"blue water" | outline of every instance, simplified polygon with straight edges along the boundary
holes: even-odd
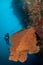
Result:
[[[20,25],[19,21],[15,15],[13,13],[13,9],[11,7],[11,1],[13,0],[0,0],[0,57],[4,57],[5,56],[6,57],[9,55],[8,50],[8,46],[5,41],[4,38],[5,34],[8,33],[10,34],[10,37],[13,33],[17,32],[22,29],[22,25]],[[7,55],[7,56],[6,56],[6,55]]]
[[[11,8],[11,4],[12,0],[0,0],[0,65],[18,65],[16,64],[20,65],[19,64],[25,65],[25,64],[29,64],[30,65],[35,63],[32,63],[35,58],[36,58],[35,55],[30,55],[29,60],[25,63],[23,63],[23,64],[18,62],[18,63],[11,61],[8,60],[10,54],[8,49],[9,45],[7,45],[4,39],[5,34],[8,33],[10,34],[10,36],[14,33],[15,33],[22,29],[23,28],[21,24],[20,23],[20,22],[17,17],[13,14],[13,9]],[[31,64],[30,62],[31,60]],[[10,42],[10,44],[11,44],[11,43]]]

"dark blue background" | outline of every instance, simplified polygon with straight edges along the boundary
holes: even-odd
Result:
[[[20,24],[20,22],[17,17],[13,14],[13,9],[11,8],[11,2],[12,2],[12,0],[0,0],[0,65],[20,65],[21,64],[21,65],[41,65],[40,62],[39,58],[36,55],[33,54],[32,55],[28,55],[28,58],[26,62],[23,63],[20,63],[20,62],[14,62],[14,61],[11,61],[9,60],[9,55],[10,55],[8,48],[10,46],[6,44],[5,40],[4,40],[4,37],[6,33],[9,33],[10,35],[11,36],[14,33],[20,30],[23,28],[22,25]],[[11,43],[9,43],[10,45]],[[38,60],[37,60],[38,59]],[[38,60],[39,60],[39,61]]]

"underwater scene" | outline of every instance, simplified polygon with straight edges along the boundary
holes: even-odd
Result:
[[[27,65],[25,64],[30,65],[43,65],[43,0],[0,0],[0,65]]]

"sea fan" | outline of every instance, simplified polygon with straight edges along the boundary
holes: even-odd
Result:
[[[37,44],[37,41],[35,33],[35,30],[32,26],[31,28],[22,30],[23,31],[20,31],[17,33],[11,36],[11,41],[13,45],[10,49],[10,53],[11,51],[10,55],[11,54],[9,58],[10,60],[23,62],[26,61],[27,57],[27,54],[31,53],[29,54],[38,53],[40,49],[39,50],[39,46],[35,45]]]

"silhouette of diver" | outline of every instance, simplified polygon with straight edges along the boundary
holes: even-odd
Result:
[[[9,33],[6,33],[4,38],[7,44],[9,44]]]

